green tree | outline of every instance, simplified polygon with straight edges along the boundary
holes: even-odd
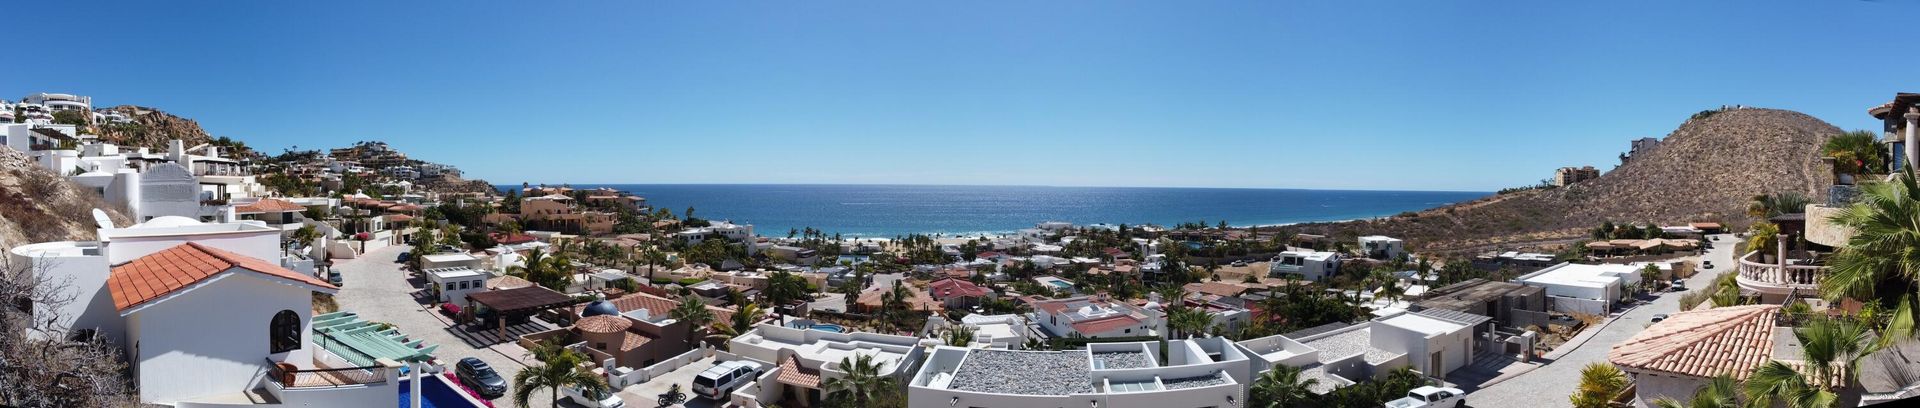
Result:
[[[715,322],[711,324],[707,338],[720,344],[722,348],[726,347],[727,341],[751,330],[753,325],[758,322],[759,317],[764,315],[764,310],[756,303],[748,302],[743,305],[734,313],[730,316],[728,322]]]
[[[975,338],[975,331],[970,327],[962,325],[955,327],[947,332],[942,338],[948,346],[959,347],[966,347],[972,343]]]
[[[541,388],[551,389],[550,406],[557,406],[561,387],[576,387],[593,392],[604,392],[610,388],[602,378],[584,365],[587,360],[586,356],[552,342],[543,342],[528,351],[541,363],[528,366],[513,377],[514,388],[513,399],[516,406],[523,408],[529,407],[532,393]]]
[[[1915,291],[1920,285],[1920,185],[1916,185],[1914,172],[1910,168],[1894,182],[1861,185],[1860,200],[1831,217],[1830,221],[1855,231],[1845,246],[1839,249],[1829,262],[1830,268],[1820,284],[1821,295],[1828,300],[1836,302],[1846,298],[1864,300],[1871,304],[1891,307],[1891,316],[1881,334],[1882,344],[1913,337],[1915,333]]]
[[[1844,174],[1856,175],[1863,174],[1884,174],[1886,170],[1886,151],[1872,131],[1856,130],[1828,139],[1822,148],[1822,154],[1834,158],[1836,170]]]
[[[1574,394],[1568,397],[1575,408],[1607,408],[1612,400],[1623,392],[1628,384],[1628,380],[1623,372],[1611,364],[1603,362],[1589,363],[1581,371],[1580,381]]]
[[[1315,397],[1311,389],[1319,384],[1317,379],[1301,377],[1300,368],[1283,365],[1277,365],[1258,377],[1249,391],[1250,408],[1285,408],[1305,406]]]
[[[685,323],[686,337],[689,346],[693,347],[697,343],[696,330],[711,325],[715,319],[714,314],[706,308],[705,304],[697,300],[695,296],[683,296],[680,304],[669,312],[670,317],[680,322]]]
[[[1768,407],[1777,401],[1794,408],[1825,408],[1833,406],[1839,397],[1835,390],[1856,383],[1858,362],[1873,350],[1870,340],[1871,332],[1864,326],[1845,319],[1816,319],[1793,331],[1801,346],[1801,358],[1803,370],[1777,360],[1771,361],[1755,369],[1746,382],[1746,395],[1751,398],[1754,406]]]
[[[1711,379],[1709,383],[1696,391],[1692,398],[1683,403],[1669,398],[1656,399],[1651,405],[1657,408],[1742,408],[1740,401],[1742,395],[1738,381],[1728,375],[1720,375]]]
[[[826,378],[821,385],[828,393],[829,401],[848,407],[892,407],[904,405],[904,396],[900,395],[898,382],[894,377],[879,375],[879,364],[874,362],[870,354],[860,354],[855,356],[845,357],[840,361],[840,367],[846,372],[845,376]]]

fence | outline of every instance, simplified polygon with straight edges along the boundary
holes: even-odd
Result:
[[[629,385],[643,383],[657,377],[681,368],[712,355],[716,352],[713,348],[701,347],[641,369],[609,376],[609,383],[616,388],[623,388]]]
[[[388,381],[387,368],[382,366],[373,366],[346,368],[301,370],[268,359],[270,370],[267,379],[286,389],[307,388],[320,388],[356,385],[383,384]]]

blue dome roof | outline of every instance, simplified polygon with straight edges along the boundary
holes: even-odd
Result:
[[[612,303],[603,299],[594,301],[586,306],[581,313],[581,317],[589,317],[603,315],[611,315],[616,316],[620,315],[618,308]]]

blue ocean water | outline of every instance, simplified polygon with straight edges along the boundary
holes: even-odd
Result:
[[[1237,226],[1344,220],[1385,216],[1488,196],[1486,192],[1379,191],[1278,189],[1008,186],[877,185],[803,185],[575,184],[575,188],[609,187],[641,195],[655,208],[667,208],[680,215],[690,205],[698,218],[753,224],[761,236],[784,236],[787,230],[810,227],[851,237],[890,237],[915,233],[954,235],[1007,233],[1046,221],[1066,221],[1081,225],[1100,223],[1173,225],[1202,220],[1211,225],[1223,220]],[[520,185],[502,186],[502,190],[517,189]]]

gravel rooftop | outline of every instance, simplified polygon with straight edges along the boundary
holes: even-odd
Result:
[[[1093,354],[1093,359],[1097,362],[1096,367],[1110,370],[1125,369],[1148,368],[1156,366],[1153,362],[1145,353],[1137,352],[1102,352]]]
[[[958,369],[949,385],[949,389],[1005,394],[1034,395],[1068,395],[1076,393],[1093,393],[1088,356],[1085,351],[1071,352],[1033,352],[990,350],[972,350]]]
[[[1163,379],[1162,381],[1166,389],[1170,390],[1222,385],[1227,384],[1227,381],[1223,379],[1218,375],[1203,376],[1177,379]]]
[[[1327,363],[1356,354],[1365,353],[1364,360],[1371,364],[1378,364],[1392,359],[1400,354],[1377,349],[1372,347],[1370,343],[1370,329],[1362,329],[1349,331],[1303,343],[1303,344],[1321,351],[1318,361],[1322,363]]]

